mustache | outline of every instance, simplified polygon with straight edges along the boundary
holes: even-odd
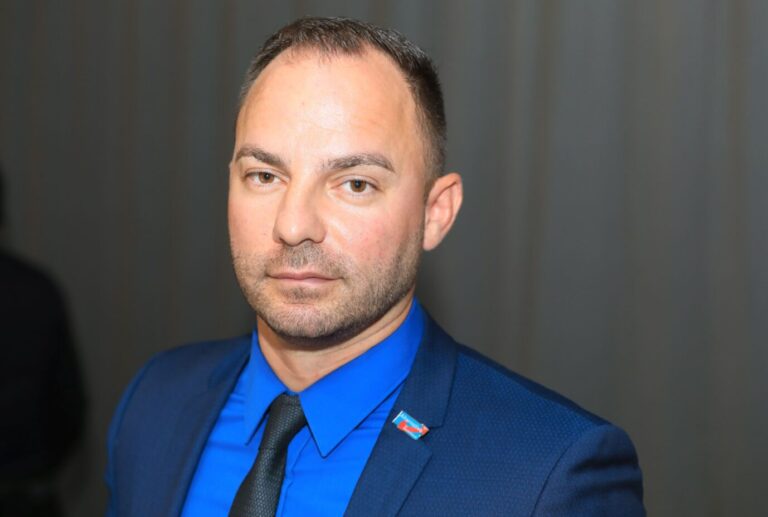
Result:
[[[287,270],[299,270],[307,268],[330,277],[344,277],[349,269],[344,257],[333,254],[312,242],[307,241],[297,246],[284,246],[269,255],[264,261],[264,270],[268,275]]]

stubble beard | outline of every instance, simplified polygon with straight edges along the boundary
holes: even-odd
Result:
[[[233,249],[233,265],[242,291],[258,317],[286,342],[301,348],[324,348],[344,341],[360,333],[382,317],[414,287],[420,258],[423,231],[404,242],[389,259],[376,262],[362,269],[346,256],[326,250],[321,245],[308,241],[294,247],[284,246],[272,254],[242,254]],[[330,290],[300,287],[279,289],[268,275],[285,270],[299,270],[303,267],[335,279]]]

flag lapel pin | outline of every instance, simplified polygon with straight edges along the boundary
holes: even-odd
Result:
[[[412,417],[406,412],[401,410],[398,415],[394,418],[392,422],[397,428],[405,433],[413,439],[417,440],[426,434],[429,430],[426,426]]]

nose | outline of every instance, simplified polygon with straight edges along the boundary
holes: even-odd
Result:
[[[277,242],[281,242],[289,246],[296,246],[305,241],[311,241],[317,243],[321,242],[325,236],[325,227],[320,212],[319,200],[310,185],[305,185],[295,182],[288,185],[279,206],[273,230],[273,239]]]

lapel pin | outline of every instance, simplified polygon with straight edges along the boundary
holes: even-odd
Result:
[[[413,439],[417,440],[426,434],[429,430],[425,425],[419,422],[404,411],[401,410],[392,422],[400,430],[404,432]]]

